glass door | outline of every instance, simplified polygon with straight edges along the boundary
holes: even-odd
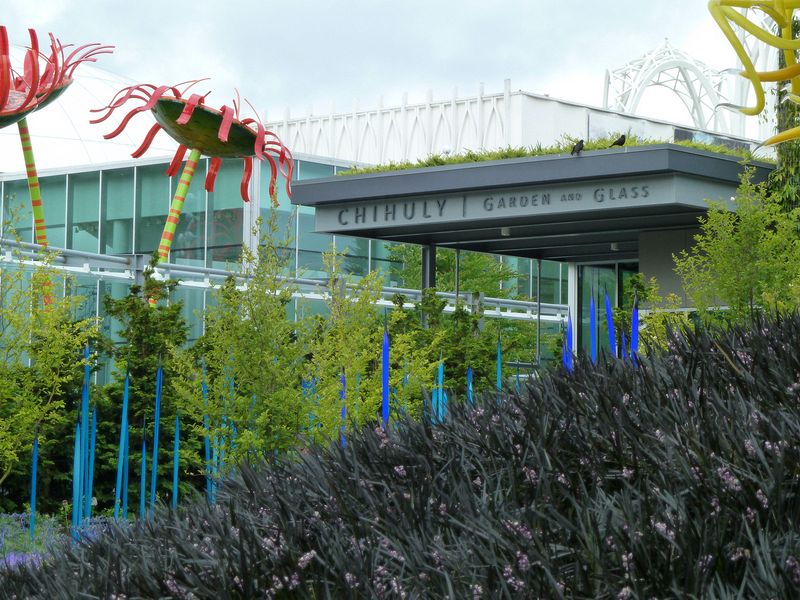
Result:
[[[591,351],[592,328],[591,309],[593,299],[595,314],[594,325],[598,354],[603,350],[609,353],[611,346],[606,307],[606,295],[612,309],[621,306],[626,309],[630,309],[630,280],[638,271],[638,263],[617,263],[597,265],[579,265],[579,306],[578,347],[588,355]],[[620,345],[620,331],[616,331],[615,347]],[[627,331],[626,338],[631,337]]]

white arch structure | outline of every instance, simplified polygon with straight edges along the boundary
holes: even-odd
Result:
[[[605,73],[604,108],[635,114],[644,94],[649,87],[656,86],[667,88],[676,94],[687,108],[696,128],[745,137],[745,116],[737,112],[724,112],[719,105],[724,104],[744,106],[751,92],[749,83],[739,75],[741,64],[734,68],[718,71],[673,47],[666,40],[662,46],[615,70]],[[738,36],[747,49],[757,70],[764,71],[777,68],[777,53],[746,32],[741,29]],[[769,136],[773,127],[774,95],[768,95],[766,117],[759,122],[759,138]],[[760,21],[759,25],[769,29],[774,28],[771,19],[760,11],[752,11],[749,17]]]
[[[606,71],[604,98],[604,108],[635,114],[645,92],[652,86],[661,86],[673,91],[685,105],[692,117],[695,127],[702,129],[730,132],[726,116],[715,109],[719,104],[730,101],[726,93],[725,74],[711,68],[672,46],[665,40],[664,44],[656,49],[614,71]]]

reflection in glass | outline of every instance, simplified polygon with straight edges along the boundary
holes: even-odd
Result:
[[[9,229],[14,230],[21,241],[33,243],[33,218],[30,203],[27,182],[23,180],[5,182],[3,198],[3,236],[11,235]]]

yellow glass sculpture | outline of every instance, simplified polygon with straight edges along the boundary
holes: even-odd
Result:
[[[765,96],[763,84],[768,82],[789,81],[790,87],[787,97],[788,101],[800,104],[800,68],[794,52],[800,48],[800,39],[795,39],[792,30],[792,20],[794,11],[800,7],[800,0],[709,0],[709,10],[742,62],[744,69],[741,74],[752,83],[755,94],[755,106],[728,106],[739,110],[746,115],[756,115],[762,112],[765,106]],[[734,31],[733,23],[761,41],[783,52],[786,67],[775,71],[757,71],[743,44]],[[772,19],[780,31],[778,35],[754,23],[736,8],[754,9],[762,11]],[[766,146],[800,138],[800,126],[780,132],[762,143]]]

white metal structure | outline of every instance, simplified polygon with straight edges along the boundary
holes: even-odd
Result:
[[[735,69],[716,70],[673,47],[665,40],[663,45],[615,70],[605,72],[604,108],[631,114],[636,114],[648,87],[663,87],[673,92],[683,103],[691,116],[695,127],[739,137],[755,136],[762,140],[774,133],[774,94],[767,93],[767,107],[760,120],[751,119],[752,127],[746,127],[745,116],[737,111],[727,111],[723,107],[747,106],[751,90],[749,82],[739,75],[742,67],[740,61]],[[739,30],[739,37],[758,71],[777,69],[777,52],[743,30]],[[774,29],[773,25],[768,17],[760,11],[744,10],[746,15],[764,29]]]
[[[606,71],[603,107],[635,115],[648,86],[660,86],[671,90],[680,98],[692,117],[695,127],[714,131],[730,131],[725,114],[715,109],[719,104],[729,101],[724,84],[725,74],[715,70],[672,46],[666,39],[661,46],[613,71]]]

